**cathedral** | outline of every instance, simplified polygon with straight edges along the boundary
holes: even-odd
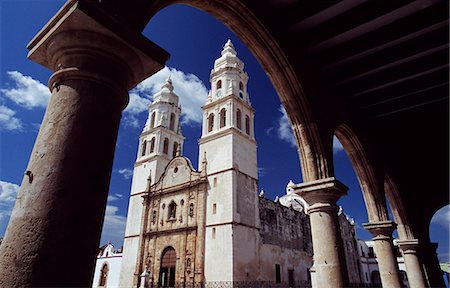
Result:
[[[184,138],[180,128],[181,107],[170,78],[166,81],[149,106],[149,116],[139,140],[139,147],[133,175],[120,276],[120,287],[136,287],[152,283],[165,287],[171,287],[178,283],[233,283],[258,282],[308,281],[308,270],[312,263],[312,252],[308,218],[305,213],[297,213],[286,207],[280,210],[263,197],[258,197],[257,144],[254,135],[254,112],[247,89],[248,76],[244,69],[244,63],[239,59],[232,43],[227,41],[219,58],[215,60],[210,77],[211,89],[203,108],[202,133],[199,142],[199,166],[196,171],[190,160],[182,155]]]
[[[182,155],[184,138],[180,126],[181,107],[170,77],[163,85],[150,104],[148,118],[139,139],[139,145],[132,181],[123,251],[115,251],[110,243],[100,249],[92,287],[302,287],[310,287],[315,282],[310,222],[307,203],[293,191],[293,181],[288,183],[285,195],[272,201],[264,197],[264,191],[258,194],[257,145],[254,134],[254,112],[247,89],[248,76],[244,69],[244,63],[239,59],[232,43],[228,39],[210,74],[211,88],[203,108],[202,133],[199,141],[199,152],[198,169],[194,168],[190,160]],[[338,214],[347,270],[348,283],[374,283],[370,273],[377,271],[378,266],[365,258],[366,244],[357,240],[354,224],[341,210]]]

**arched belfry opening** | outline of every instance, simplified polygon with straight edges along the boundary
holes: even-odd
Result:
[[[174,248],[170,246],[164,249],[161,255],[161,261],[159,277],[159,287],[174,287],[176,279],[176,252]]]

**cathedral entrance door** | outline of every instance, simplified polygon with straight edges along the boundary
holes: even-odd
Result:
[[[176,257],[176,253],[173,247],[167,247],[163,252],[162,254],[160,272],[159,283],[159,287],[174,287],[175,285],[175,279]]]

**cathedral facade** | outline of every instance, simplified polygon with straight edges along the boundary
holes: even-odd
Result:
[[[188,158],[182,156],[184,138],[179,125],[181,109],[170,78],[166,81],[149,106],[149,117],[140,136],[138,154],[134,169],[125,236],[119,287],[145,287],[151,285],[171,287],[179,283],[187,284],[198,283],[228,283],[236,287],[240,283],[257,282],[261,283],[308,282],[308,270],[312,264],[312,246],[307,215],[286,207],[280,208],[272,202],[258,196],[257,147],[254,135],[254,112],[247,89],[248,76],[244,69],[244,63],[239,59],[232,43],[227,41],[210,74],[211,89],[203,108],[202,135],[199,141],[199,166],[196,171]]]

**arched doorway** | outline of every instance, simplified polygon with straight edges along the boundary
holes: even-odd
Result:
[[[159,287],[174,287],[175,283],[176,260],[176,253],[174,248],[172,247],[166,247],[162,253],[161,262],[159,280]]]

